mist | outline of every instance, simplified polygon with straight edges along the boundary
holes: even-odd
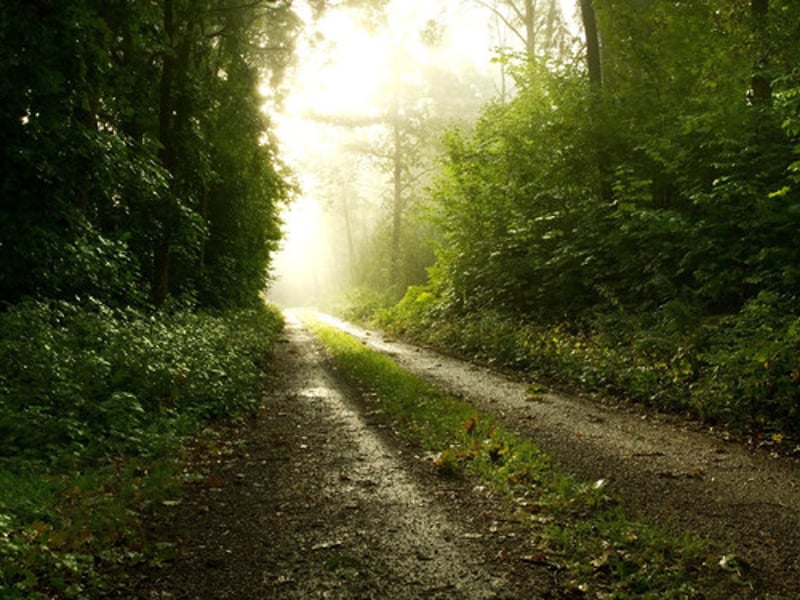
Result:
[[[430,210],[430,186],[434,183],[444,131],[454,126],[468,128],[487,102],[510,93],[514,86],[506,70],[493,61],[502,46],[508,54],[523,48],[482,3],[421,0],[396,0],[387,4],[382,22],[368,19],[357,9],[334,8],[316,22],[306,13],[306,32],[298,50],[298,62],[285,79],[286,94],[279,111],[273,115],[284,160],[295,173],[301,194],[283,213],[285,239],[274,261],[270,298],[278,304],[327,306],[349,288],[363,286],[398,294],[407,286],[424,282],[438,242],[435,224],[427,217]]]

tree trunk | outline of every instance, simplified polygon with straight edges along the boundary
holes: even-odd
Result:
[[[558,6],[556,0],[550,0],[547,16],[546,31],[546,42],[547,46],[551,51],[555,50],[557,56],[561,56],[563,49],[561,44],[557,43],[556,32],[557,28],[556,27],[559,17]]]
[[[591,150],[594,154],[599,176],[599,192],[601,200],[607,204],[613,202],[612,167],[605,143],[601,135],[603,123],[601,112],[602,107],[601,96],[603,85],[603,76],[599,33],[593,0],[581,0],[580,7],[585,32],[587,52],[587,67],[590,86],[592,90],[590,119],[594,132]]]
[[[524,15],[525,19],[526,45],[526,49],[529,57],[532,59],[536,56],[536,29],[535,24],[536,18],[534,0],[525,0],[525,11]]]
[[[590,82],[594,88],[602,87],[603,79],[599,35],[593,0],[581,0],[580,7],[586,37],[587,55],[587,65]]]
[[[348,198],[349,194],[349,189],[344,189],[342,195],[342,200],[348,247],[348,251],[350,284],[355,283],[355,268],[356,264],[355,249],[352,231],[349,202]]]
[[[156,243],[153,259],[153,279],[151,293],[151,300],[155,306],[162,306],[166,300],[169,290],[169,276],[171,257],[170,245],[165,241]]]
[[[769,0],[751,0],[751,12],[754,23],[755,42],[757,51],[757,57],[753,76],[751,81],[752,91],[751,99],[754,106],[766,106],[770,104],[772,99],[772,87],[770,78],[765,73],[769,59],[769,35],[768,30]]]
[[[402,136],[400,118],[399,104],[396,98],[394,107],[393,132],[394,149],[393,153],[394,171],[394,182],[392,228],[392,234],[390,254],[390,284],[394,285],[399,283],[399,270],[401,234],[403,210],[402,193]]]
[[[176,161],[175,150],[172,142],[173,132],[173,119],[175,64],[174,44],[175,36],[174,5],[172,0],[163,0],[163,17],[165,41],[167,48],[164,54],[159,93],[159,140],[161,145],[159,156],[163,165],[169,172],[174,174]],[[170,248],[166,236],[166,232],[162,232],[162,239],[154,241],[151,289],[151,299],[155,306],[160,306],[165,302],[168,292],[169,282]],[[168,198],[163,201],[168,202]]]

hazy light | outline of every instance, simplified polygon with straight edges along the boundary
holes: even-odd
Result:
[[[390,100],[379,96],[388,88],[393,76],[393,60],[401,61],[400,77],[408,82],[420,79],[423,67],[436,65],[450,72],[475,71],[498,75],[498,68],[490,62],[498,40],[493,38],[492,14],[476,3],[465,0],[393,0],[387,7],[387,26],[369,31],[361,26],[358,13],[348,9],[330,9],[320,21],[312,23],[310,9],[301,2],[296,3],[296,10],[309,26],[308,34],[298,49],[298,65],[289,73],[285,84],[289,90],[278,114],[272,115],[283,158],[296,174],[304,194],[284,216],[286,239],[274,265],[276,280],[273,296],[285,302],[308,304],[330,287],[328,279],[347,276],[347,256],[341,215],[325,214],[325,206],[341,207],[341,203],[325,194],[341,194],[344,188],[357,189],[379,206],[383,194],[374,191],[375,181],[387,179],[364,166],[361,161],[353,160],[349,171],[334,172],[333,176],[341,179],[338,185],[318,180],[320,172],[342,164],[346,144],[352,144],[356,133],[331,123],[331,117],[361,118],[365,125],[357,134],[362,140],[376,137],[366,124],[380,115]],[[431,46],[424,43],[420,34],[428,23],[435,20],[443,26],[441,43]],[[561,0],[568,20],[575,12],[575,0]],[[333,225],[340,228],[336,233],[330,230]]]
[[[306,93],[292,95],[292,102],[297,106],[290,106],[289,110],[307,110],[322,114],[358,113],[374,108],[376,91],[382,86],[388,70],[386,40],[371,34],[359,26],[350,11],[330,10],[317,27],[327,43],[323,41],[321,51],[307,49],[306,60],[295,84]]]

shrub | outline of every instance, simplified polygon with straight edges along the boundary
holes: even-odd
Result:
[[[280,327],[279,317],[267,309],[240,311],[217,316],[179,312],[172,314],[149,314],[131,310],[111,310],[100,303],[87,310],[71,303],[28,302],[19,305],[0,315],[0,391],[4,399],[0,407],[0,454],[41,460],[63,455],[105,455],[120,452],[147,453],[160,431],[169,431],[178,421],[203,419],[254,407],[258,400],[259,382],[266,352]]]
[[[164,501],[172,501],[180,494],[178,471],[168,451],[209,418],[252,410],[259,403],[267,354],[282,326],[279,314],[265,307],[209,315],[183,311],[151,314],[130,310],[112,310],[99,303],[84,307],[69,303],[28,301],[0,314],[0,589],[2,598],[92,598],[110,595],[113,587],[125,585],[125,577],[144,564],[155,565],[168,558],[171,547],[152,543],[141,530],[142,513]]]
[[[427,288],[414,288],[396,306],[378,311],[374,321],[386,330],[430,345],[445,348],[482,361],[501,364],[558,382],[579,386],[586,391],[607,393],[673,412],[685,413],[711,423],[723,424],[737,432],[755,434],[773,432],[780,438],[785,434],[793,438],[800,437],[800,319],[792,309],[792,300],[766,291],[744,305],[740,313],[723,317],[703,317],[689,305],[674,300],[647,314],[628,313],[621,310],[593,315],[580,324],[570,321],[555,323],[519,322],[519,318],[493,309],[467,312],[450,309]]]

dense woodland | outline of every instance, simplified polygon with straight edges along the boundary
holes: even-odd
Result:
[[[409,290],[402,280],[356,294],[351,315],[377,314],[380,324],[423,339],[595,391],[610,392],[749,432],[756,442],[773,444],[800,433],[800,237],[800,77],[799,64],[800,8],[794,1],[707,0],[686,2],[599,0],[578,3],[584,36],[571,42],[548,2],[518,2],[505,24],[527,43],[519,54],[506,53],[500,58],[514,82],[514,93],[486,105],[476,122],[446,130],[440,169],[418,212],[437,224],[431,243],[437,259]],[[407,250],[420,255],[416,241]]]
[[[444,129],[441,113],[395,109],[381,155],[394,190],[385,222],[358,248],[348,239],[353,283],[362,285],[350,314],[373,318],[389,329],[531,372],[726,424],[762,443],[787,446],[800,435],[800,7],[794,0],[580,0],[581,36],[570,35],[552,1],[477,2],[523,43],[521,51],[499,51],[498,62],[509,85],[470,122]],[[294,194],[290,176],[282,164],[258,86],[281,81],[301,25],[289,1],[163,0],[9,0],[0,7],[0,457],[0,586],[22,599],[41,593],[75,598],[110,581],[100,576],[159,556],[137,534],[129,506],[145,507],[164,485],[152,463],[202,421],[256,407],[266,352],[280,328],[280,318],[260,300],[280,237],[279,210]],[[374,16],[382,3],[367,3]]]
[[[3,148],[2,262],[0,266],[0,296],[7,306],[27,297],[70,300],[86,295],[111,305],[163,305],[167,298],[193,298],[203,305],[217,307],[251,305],[264,286],[269,254],[278,238],[277,211],[288,194],[261,109],[257,87],[268,69],[276,76],[291,57],[292,15],[283,4],[255,3],[252,7],[232,8],[223,2],[10,2],[2,8],[2,110]]]
[[[253,410],[259,401],[267,353],[281,326],[280,316],[260,299],[280,234],[279,211],[293,191],[276,151],[259,86],[278,79],[291,58],[299,21],[287,2],[57,0],[11,0],[0,7],[0,361],[0,593],[4,598],[96,597],[123,583],[131,566],[160,559],[142,536],[142,510],[173,493],[177,477],[167,458],[189,433],[210,419]]]

